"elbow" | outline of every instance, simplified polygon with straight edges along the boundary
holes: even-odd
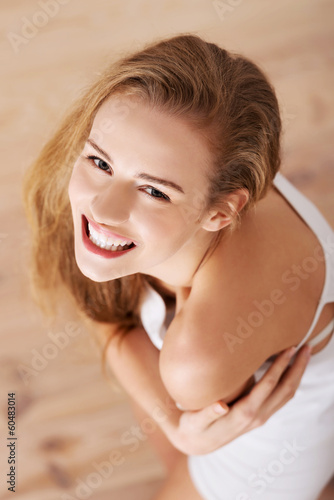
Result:
[[[194,385],[192,384],[188,385],[183,378],[179,378],[177,382],[173,376],[172,378],[166,377],[162,377],[163,382],[166,389],[168,393],[175,403],[177,407],[181,410],[186,411],[195,411],[200,410],[214,402],[214,401],[208,398],[207,394],[205,395],[193,390]]]
[[[181,362],[175,358],[167,360],[162,356],[160,356],[159,368],[162,381],[166,389],[170,396],[181,410],[192,411],[200,410],[208,406],[221,398],[218,394],[217,388],[214,384],[210,383],[211,377],[209,371],[199,364],[195,362]],[[220,393],[222,388],[218,388]]]
[[[222,401],[226,403],[234,402],[239,398],[248,393],[251,388],[254,384],[254,376],[242,380],[231,376],[231,371],[222,370],[223,363],[216,364],[212,361],[208,362],[199,357],[186,360],[181,360],[176,357],[166,358],[160,356],[159,365],[160,373],[162,381],[167,391],[171,397],[178,405],[181,410],[194,411],[200,410],[211,405],[218,401]]]
[[[249,378],[251,374],[239,369],[224,348],[216,344],[212,345],[193,340],[203,337],[195,332],[195,326],[192,335],[178,327],[177,335],[166,338],[159,357],[159,368],[161,379],[169,395],[182,409],[190,411],[200,410],[220,400],[229,403],[240,397],[249,385]]]

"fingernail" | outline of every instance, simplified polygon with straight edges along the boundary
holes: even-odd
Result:
[[[309,360],[311,356],[311,352],[312,348],[311,346],[307,345],[304,351],[304,353],[303,353],[306,359]]]
[[[213,406],[215,412],[218,414],[223,415],[229,412],[229,408],[225,403],[221,402],[217,402],[216,404],[215,402],[214,408]]]
[[[287,352],[287,354],[288,358],[294,357],[292,356],[296,353],[297,349],[295,346],[291,347]]]

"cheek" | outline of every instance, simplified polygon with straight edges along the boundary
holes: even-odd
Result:
[[[159,244],[170,245],[176,244],[183,241],[184,238],[187,238],[189,228],[177,207],[166,207],[166,209],[159,207],[156,209],[152,208],[149,212],[146,210],[139,219],[137,216],[137,223],[140,219],[141,233],[145,240],[155,242]]]
[[[70,201],[72,206],[77,203],[86,200],[91,194],[91,182],[88,175],[83,168],[82,168],[76,163],[73,168],[73,169],[68,188],[68,193]]]
[[[68,194],[70,201],[70,202],[73,206],[74,201],[76,200],[79,189],[78,182],[79,184],[78,167],[76,162],[73,168],[69,183],[68,190]]]
[[[68,189],[68,195],[70,202],[70,203],[73,207],[73,201],[74,203],[76,189],[75,188],[75,181],[73,175],[73,171],[69,182]]]

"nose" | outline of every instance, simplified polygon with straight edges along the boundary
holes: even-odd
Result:
[[[109,225],[120,225],[129,220],[131,208],[130,196],[128,191],[123,185],[123,187],[118,183],[114,183],[95,194],[91,202],[90,207],[92,215],[95,221]]]

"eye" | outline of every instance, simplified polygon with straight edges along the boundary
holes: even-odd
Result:
[[[111,169],[107,162],[96,156],[92,155],[89,156],[85,156],[83,157],[90,161],[89,162],[93,164],[94,167],[98,169],[103,171],[110,172],[111,174]],[[157,199],[162,201],[166,201],[170,202],[171,201],[169,197],[167,195],[155,188],[150,186],[148,186],[143,189],[152,191],[151,192],[150,194],[146,191],[146,194],[152,198]]]
[[[170,201],[170,198],[166,195],[160,191],[155,188],[149,186],[144,189],[146,190],[151,190],[151,193],[147,193],[150,197],[167,201]]]
[[[95,167],[101,170],[106,171],[110,171],[110,168],[108,164],[103,160],[95,156],[87,156],[86,158],[92,163],[93,163]]]

